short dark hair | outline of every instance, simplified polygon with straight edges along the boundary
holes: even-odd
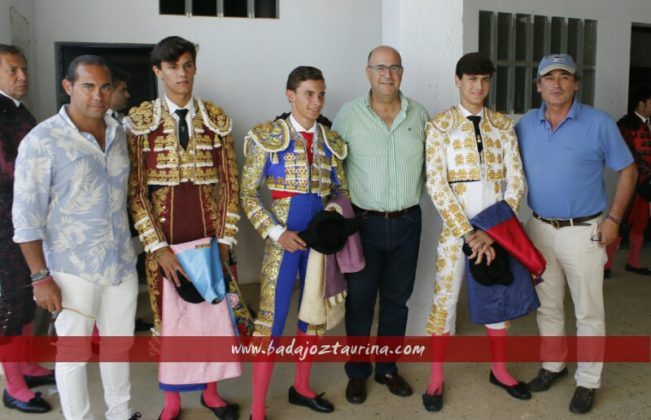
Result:
[[[76,81],[77,75],[77,69],[79,65],[94,65],[104,67],[110,72],[111,71],[108,65],[104,59],[98,56],[94,55],[82,55],[74,58],[69,64],[65,75],[65,79],[72,84]]]
[[[651,86],[642,86],[636,89],[632,97],[633,110],[635,110],[640,102],[645,102],[651,99]]]
[[[116,67],[110,67],[110,70],[112,78],[112,82],[113,86],[115,86],[121,82],[123,82],[127,83],[130,79],[130,74],[127,72]]]
[[[466,54],[459,59],[456,65],[455,75],[460,79],[465,75],[483,75],[487,74],[491,76],[495,73],[495,67],[489,58],[483,54],[478,52],[475,52]]]
[[[287,81],[286,85],[286,89],[294,91],[297,89],[301,82],[308,80],[316,80],[325,81],[322,72],[317,68],[309,66],[298,66],[290,72]]]
[[[22,51],[17,47],[13,45],[5,44],[0,44],[0,55],[20,55],[26,62],[26,58]]]
[[[159,68],[162,61],[171,62],[176,62],[180,56],[187,52],[191,54],[194,62],[196,62],[196,49],[193,43],[179,36],[170,36],[160,41],[152,50],[150,56],[151,64]]]

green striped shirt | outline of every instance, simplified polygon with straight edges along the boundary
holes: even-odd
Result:
[[[383,120],[371,109],[369,94],[345,104],[336,115],[333,127],[348,144],[348,155],[344,162],[352,203],[361,208],[378,211],[396,211],[411,207],[420,202],[424,184],[424,152],[425,136],[424,127],[429,118],[426,110],[422,105],[400,93],[401,109],[389,129]]]

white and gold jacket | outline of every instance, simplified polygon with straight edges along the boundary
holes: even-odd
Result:
[[[512,120],[502,114],[484,108],[480,125],[483,147],[481,155],[478,151],[473,123],[465,117],[461,110],[454,106],[449,109],[434,116],[426,125],[426,172],[428,193],[444,222],[444,229],[448,229],[451,236],[459,238],[473,229],[468,220],[485,208],[502,199],[506,200],[510,207],[517,213],[525,190],[525,179],[517,141]]]

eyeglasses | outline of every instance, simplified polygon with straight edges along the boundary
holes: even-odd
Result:
[[[399,65],[387,65],[380,64],[376,65],[370,65],[367,67],[378,73],[384,73],[388,71],[393,74],[398,74],[402,72],[403,71],[403,67]]]

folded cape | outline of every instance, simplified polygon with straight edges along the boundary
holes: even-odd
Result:
[[[475,280],[470,269],[470,265],[475,263],[466,259],[467,269],[469,309],[471,321],[478,324],[488,324],[506,321],[521,317],[538,308],[540,303],[531,278],[536,277],[540,281],[546,265],[544,258],[528,238],[516,216],[505,201],[501,201],[481,211],[470,221],[473,226],[484,231],[509,253],[509,266],[514,280],[510,285],[498,284],[486,286]]]

